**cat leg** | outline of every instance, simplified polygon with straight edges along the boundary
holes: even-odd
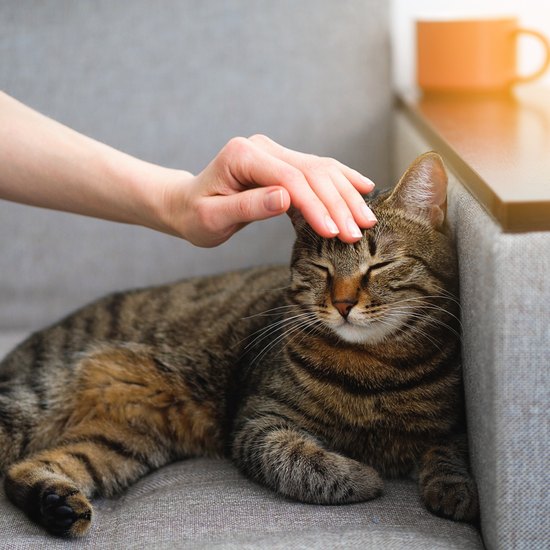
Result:
[[[276,415],[266,415],[245,421],[235,434],[232,450],[232,457],[243,473],[258,482],[290,498],[307,503],[328,504],[348,503],[369,500],[381,495],[383,487],[382,479],[374,469],[364,464],[324,448],[320,442],[307,432],[300,429],[289,419]]]
[[[75,368],[74,384],[67,389],[66,402],[62,406],[68,410],[65,430],[50,448],[42,450],[11,466],[5,480],[6,493],[13,502],[52,533],[62,535],[82,535],[88,531],[92,517],[92,508],[89,499],[96,494],[109,496],[120,492],[146,473],[186,454],[200,454],[208,444],[208,438],[212,431],[207,411],[193,401],[190,390],[171,377],[168,367],[158,364],[144,348],[134,347],[103,347],[80,358]]]
[[[432,512],[437,515],[458,521],[475,522],[479,515],[479,510],[477,488],[474,480],[469,471],[466,438],[461,437],[447,443],[435,446],[427,450],[421,460],[419,474],[420,493],[427,508]]]
[[[5,481],[6,495],[28,514],[30,518],[41,524],[51,533],[59,535],[83,535],[89,530],[92,517],[92,507],[88,499],[97,493],[109,496],[119,492],[151,470],[167,462],[170,456],[153,437],[135,432],[129,428],[107,423],[94,422],[81,425],[70,431],[56,447],[39,452],[9,468]]]
[[[34,418],[39,411],[37,407],[32,403],[27,392],[7,385],[3,388],[0,382],[0,474],[4,473],[8,466],[20,458],[24,454],[29,441],[34,424]]]

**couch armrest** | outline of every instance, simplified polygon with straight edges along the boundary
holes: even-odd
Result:
[[[451,171],[449,198],[449,218],[456,237],[459,258],[463,332],[463,360],[471,461],[480,492],[483,537],[488,548],[542,548],[546,544],[550,525],[548,457],[548,405],[549,401],[548,368],[550,364],[550,232],[505,233],[466,189],[461,180]],[[424,138],[404,112],[398,110],[396,116],[394,165],[397,174],[419,153],[438,147]]]

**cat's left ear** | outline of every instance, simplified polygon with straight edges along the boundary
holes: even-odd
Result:
[[[442,227],[446,216],[447,198],[447,175],[441,156],[434,152],[428,152],[418,157],[410,166],[401,178],[387,201],[406,211],[424,218],[436,228]]]
[[[300,232],[307,223],[299,210],[295,207],[292,204],[286,212],[290,219],[297,233]]]

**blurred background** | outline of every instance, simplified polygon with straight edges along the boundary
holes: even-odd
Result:
[[[426,17],[447,19],[456,18],[474,18],[512,16],[517,17],[521,26],[536,29],[550,38],[550,0],[463,0],[456,2],[449,0],[391,0],[391,22],[390,27],[392,51],[392,82],[397,89],[409,89],[416,84],[415,41],[415,20]],[[522,37],[519,42],[518,64],[520,72],[525,75],[540,66],[544,51],[534,38]],[[538,82],[550,85],[550,70]]]

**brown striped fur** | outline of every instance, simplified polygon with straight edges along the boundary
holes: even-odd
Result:
[[[477,518],[477,491],[468,470],[462,402],[456,261],[445,223],[446,175],[439,157],[431,152],[416,160],[393,191],[369,201],[379,220],[354,246],[316,236],[295,212],[291,216],[298,233],[290,267],[265,267],[183,281],[165,286],[114,294],[87,306],[23,342],[0,364],[0,469],[6,471],[5,484],[9,498],[55,535],[83,535],[92,521],[91,499],[95,494],[115,495],[152,469],[188,456],[230,456],[245,475],[289,497],[307,502],[335,504],[375,498],[383,489],[382,476],[402,476],[418,470],[420,493],[429,510],[459,521]]]

